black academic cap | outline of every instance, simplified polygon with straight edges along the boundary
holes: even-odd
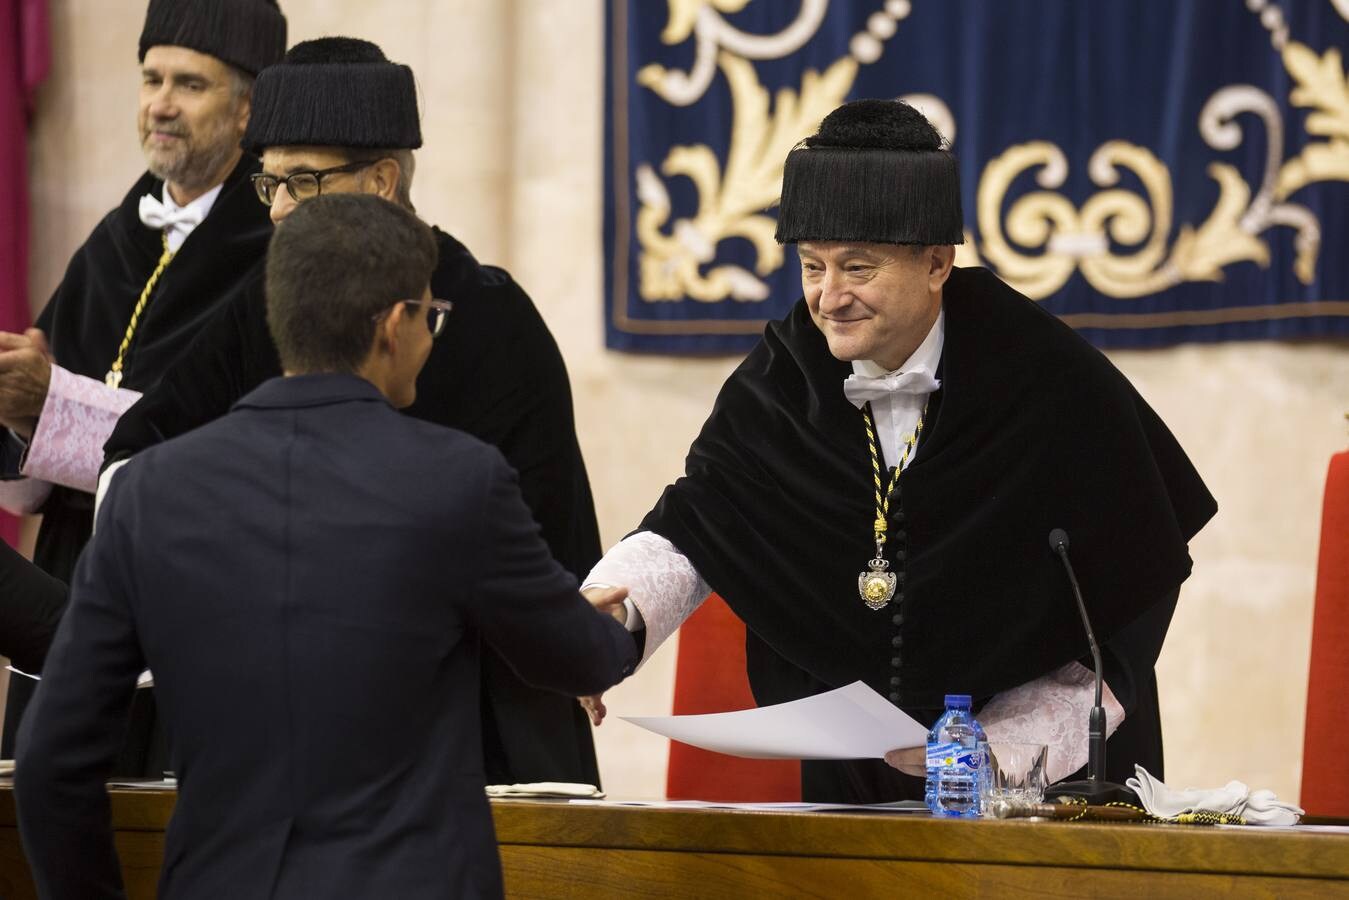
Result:
[[[957,163],[936,128],[918,111],[903,101],[866,99],[848,102],[825,117],[817,133],[798,144],[786,158],[776,237],[781,244],[805,241],[855,241],[881,243],[936,245],[963,243],[963,221]]]

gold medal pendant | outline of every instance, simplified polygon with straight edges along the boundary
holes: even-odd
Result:
[[[858,578],[859,594],[867,607],[873,610],[879,610],[885,607],[893,598],[896,590],[897,580],[895,573],[887,571],[888,563],[883,559],[877,558],[870,561],[870,569],[860,574]]]
[[[898,579],[895,573],[888,571],[889,565],[884,557],[890,497],[895,492],[900,474],[921,433],[926,413],[926,404],[919,418],[914,433],[905,438],[898,465],[891,471],[888,488],[883,486],[880,456],[869,404],[862,406],[862,414],[870,448],[876,505],[873,529],[875,544],[875,557],[869,561],[869,569],[859,574],[858,581],[859,595],[867,607],[874,611],[882,610],[895,596]]]

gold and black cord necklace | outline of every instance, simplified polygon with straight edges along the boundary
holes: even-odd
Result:
[[[889,504],[902,471],[921,434],[927,411],[926,402],[914,431],[902,444],[902,452],[898,465],[891,471],[888,488],[882,487],[881,459],[869,402],[862,407],[864,422],[869,442],[874,482],[876,510],[874,524],[875,558],[870,560],[868,569],[858,575],[858,588],[861,599],[872,610],[881,610],[894,598],[898,576],[889,570],[889,564],[884,558],[883,551],[887,536]]]

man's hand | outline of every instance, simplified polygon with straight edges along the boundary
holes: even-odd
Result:
[[[582,591],[583,596],[589,601],[596,610],[612,615],[621,624],[626,624],[627,617],[623,602],[628,597],[628,587],[592,587]]]
[[[624,587],[609,588],[593,587],[582,591],[583,595],[592,605],[598,611],[610,614],[621,624],[626,624],[627,613],[622,603],[628,595],[628,589]],[[577,698],[588,714],[592,725],[598,727],[602,722],[608,710],[602,700],[602,694]]]
[[[904,773],[913,776],[924,777],[926,773],[926,747],[916,747],[889,751],[885,756],[886,763]]]
[[[597,694],[578,698],[578,701],[586,711],[590,719],[592,725],[597,727],[602,724],[603,719],[607,713],[607,709],[602,700],[602,694]]]
[[[45,336],[39,329],[30,329],[22,335],[0,331],[0,423],[26,437],[30,436],[47,396],[51,374],[51,355]]]

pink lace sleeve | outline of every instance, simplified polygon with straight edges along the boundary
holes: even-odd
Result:
[[[1046,773],[1048,782],[1060,781],[1086,764],[1088,759],[1088,716],[1094,701],[1094,675],[1090,670],[1075,661],[1050,674],[994,696],[980,712],[978,717],[990,742],[1013,742],[1042,743],[1048,746]],[[1107,735],[1113,733],[1125,717],[1124,710],[1107,685],[1103,685],[1102,703],[1106,711]]]
[[[121,414],[141,397],[140,392],[124,389],[113,389],[91,378],[74,374],[53,364],[50,385],[22,470],[26,476],[92,493],[96,488],[99,469],[103,458],[103,447]]]
[[[652,532],[639,532],[626,538],[608,551],[583,582],[583,586],[623,586],[629,588],[629,596],[645,622],[646,634],[643,662],[697,609],[710,593],[710,589],[687,558],[666,539]]]

